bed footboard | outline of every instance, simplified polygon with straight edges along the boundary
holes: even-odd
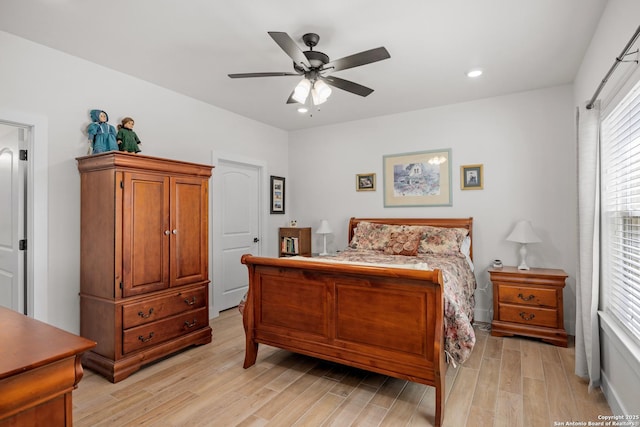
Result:
[[[256,363],[259,342],[265,344],[327,360],[436,387],[436,404],[435,425],[441,425],[444,413],[444,382],[445,371],[443,333],[443,280],[441,271],[427,271],[345,264],[335,264],[279,258],[269,258],[244,255],[241,260],[249,269],[249,290],[243,316],[246,338],[245,369]]]

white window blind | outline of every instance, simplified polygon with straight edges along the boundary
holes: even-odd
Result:
[[[602,122],[602,190],[603,276],[603,282],[605,290],[605,308],[625,326],[636,341],[640,343],[640,81]]]

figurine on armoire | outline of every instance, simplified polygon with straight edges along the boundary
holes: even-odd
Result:
[[[128,152],[137,153],[141,151],[139,145],[141,142],[137,135],[133,130],[134,124],[134,120],[129,117],[125,117],[122,121],[118,126],[118,130],[116,138],[120,151],[124,151]]]
[[[115,127],[107,123],[108,121],[108,116],[106,112],[102,110],[95,109],[91,110],[90,115],[92,122],[88,127],[88,138],[92,145],[92,154],[118,150],[118,146],[116,140],[116,132]]]

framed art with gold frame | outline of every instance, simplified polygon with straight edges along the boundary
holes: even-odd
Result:
[[[475,164],[473,165],[465,165],[460,167],[461,178],[460,176],[461,188],[463,190],[479,190],[483,189],[484,180],[483,175],[483,164]]]
[[[384,188],[384,207],[429,206],[452,206],[451,167],[451,149],[442,149],[427,151],[388,155],[383,156]]]
[[[356,174],[356,191],[376,191],[376,173],[366,173],[364,174]]]

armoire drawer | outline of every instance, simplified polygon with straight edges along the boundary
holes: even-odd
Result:
[[[208,309],[205,307],[151,323],[140,326],[123,331],[123,352],[124,354],[149,347],[201,328],[208,325]]]
[[[127,329],[133,327],[149,323],[190,310],[204,307],[207,301],[206,297],[207,287],[202,285],[202,287],[185,290],[176,291],[172,294],[148,299],[123,306],[123,329]]]
[[[518,286],[502,283],[498,283],[499,289],[499,299],[500,303],[522,304],[534,306],[557,307],[557,293],[555,289],[549,289],[537,288],[529,286]]]

